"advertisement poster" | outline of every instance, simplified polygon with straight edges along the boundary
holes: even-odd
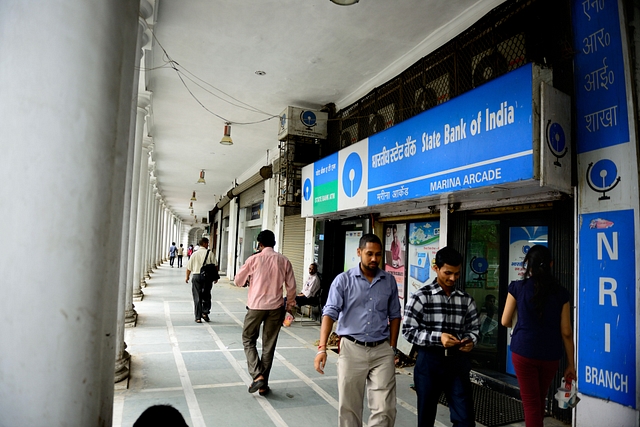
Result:
[[[408,281],[408,293],[411,294],[433,280],[437,274],[432,269],[433,261],[436,253],[439,249],[440,221],[433,221],[431,222],[409,223],[409,241],[408,272],[409,276]]]
[[[387,272],[395,277],[398,289],[398,294],[402,311],[404,310],[405,300],[405,294],[404,290],[405,284],[406,245],[406,224],[389,224],[385,226],[385,237],[384,268]]]
[[[347,231],[345,234],[345,246],[344,267],[344,271],[359,265],[360,258],[358,257],[357,250],[359,246],[359,241],[363,234],[363,231]]]
[[[525,270],[523,263],[526,254],[532,246],[537,244],[547,246],[548,238],[548,227],[544,226],[531,226],[529,227],[510,227],[509,232],[509,284],[513,281],[522,279]],[[507,363],[506,372],[515,375],[515,370],[512,362],[510,346],[512,328],[507,328]],[[515,327],[515,321],[512,326]]]

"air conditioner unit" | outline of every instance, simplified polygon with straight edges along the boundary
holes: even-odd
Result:
[[[354,124],[343,129],[341,133],[340,140],[340,148],[344,148],[354,143],[358,142],[358,124],[354,122]]]
[[[280,115],[280,124],[278,134],[278,138],[281,142],[285,140],[290,136],[299,136],[320,139],[327,139],[327,131],[328,113],[289,106]]]
[[[391,103],[379,109],[376,114],[371,114],[369,120],[369,135],[372,135],[388,128],[394,125],[395,104]]]
[[[525,34],[518,34],[475,56],[472,60],[472,84],[474,88],[481,85],[494,78],[517,68],[523,64],[526,58]]]
[[[414,115],[429,109],[450,99],[450,73],[446,73],[429,82],[415,91],[414,96]]]

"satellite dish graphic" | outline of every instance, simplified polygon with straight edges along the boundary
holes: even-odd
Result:
[[[311,197],[312,188],[311,187],[311,182],[309,178],[308,178],[304,180],[303,189],[303,196],[305,201],[309,201]]]
[[[300,117],[302,123],[306,126],[308,130],[310,130],[315,126],[317,125],[317,120],[316,116],[314,112],[307,110],[305,110],[301,112]]]
[[[547,144],[550,150],[556,158],[554,165],[561,167],[559,160],[567,154],[568,150],[564,131],[562,127],[559,123],[554,122],[552,123],[550,119],[547,123],[545,135]]]
[[[484,280],[483,276],[488,270],[488,262],[484,257],[479,257],[473,256],[470,262],[470,269],[479,276],[472,280]]]
[[[359,156],[356,152],[352,152],[347,158],[343,167],[342,182],[344,193],[350,198],[355,196],[358,192],[362,181],[363,169],[361,160]]]
[[[602,159],[594,164],[593,162],[588,165],[586,173],[586,177],[587,183],[591,189],[602,194],[603,195],[597,199],[599,200],[608,200],[611,198],[605,194],[617,186],[621,179],[618,175],[617,167],[614,162],[608,159]]]

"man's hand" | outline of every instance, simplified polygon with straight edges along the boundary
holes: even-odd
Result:
[[[187,277],[185,281],[185,283],[189,283],[189,277]]]
[[[444,347],[447,348],[458,346],[461,344],[461,341],[455,336],[451,334],[446,333],[442,333],[441,337],[441,341]]]
[[[323,370],[325,366],[327,358],[327,356],[326,352],[318,352],[318,353],[315,358],[314,363],[315,368],[317,372],[321,373],[319,374],[324,374]]]
[[[461,341],[460,350],[461,351],[465,352],[469,352],[473,349],[474,345],[473,340],[472,340],[469,338],[465,338]]]

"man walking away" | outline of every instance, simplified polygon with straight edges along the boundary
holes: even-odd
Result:
[[[242,287],[250,277],[247,304],[248,311],[245,316],[242,337],[249,373],[253,380],[248,390],[251,394],[257,391],[263,396],[269,393],[270,389],[268,383],[276,347],[277,338],[285,316],[285,311],[283,295],[283,284],[286,288],[287,300],[286,311],[290,312],[295,303],[296,283],[291,263],[285,256],[274,251],[273,247],[276,243],[274,233],[269,230],[262,230],[257,237],[259,252],[249,257],[233,279],[236,286]],[[256,345],[261,324],[263,325],[262,352],[261,358],[256,349]]]
[[[359,265],[337,276],[331,286],[323,314],[318,351],[314,363],[316,370],[322,374],[327,359],[326,344],[334,323],[338,321],[336,334],[342,337],[338,361],[339,427],[362,427],[363,401],[366,388],[370,413],[368,426],[394,426],[396,414],[395,350],[401,321],[401,311],[395,278],[378,267],[383,255],[381,240],[375,234],[366,234],[361,237],[357,251],[360,261]]]
[[[173,269],[174,265],[174,261],[176,256],[177,250],[176,245],[175,247],[175,242],[172,242],[172,243],[169,249],[170,265]]]
[[[205,236],[200,241],[198,250],[190,258],[187,265],[186,274],[186,283],[189,283],[189,278],[192,272],[192,291],[194,303],[195,323],[201,323],[201,318],[208,322],[210,321],[209,315],[211,308],[211,291],[213,283],[217,283],[217,280],[212,283],[201,280],[200,275],[200,270],[204,264],[214,264],[215,258],[212,252],[208,249],[209,241]]]
[[[177,249],[178,267],[179,268],[181,268],[183,265],[183,261],[184,251],[183,244],[180,244],[179,248]]]

